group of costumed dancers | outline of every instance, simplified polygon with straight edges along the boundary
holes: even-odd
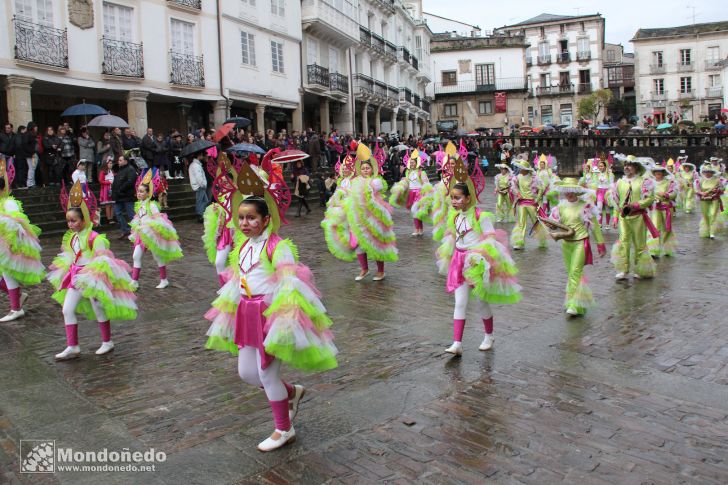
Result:
[[[543,247],[548,236],[561,241],[567,280],[564,308],[567,315],[583,315],[594,303],[583,269],[593,261],[591,238],[595,239],[599,256],[607,254],[602,231],[617,227],[620,237],[611,249],[617,279],[654,277],[656,257],[674,255],[676,242],[671,223],[676,211],[694,212],[696,199],[700,201],[700,236],[713,238],[724,227],[725,167],[717,157],[703,163],[699,170],[684,157],[659,165],[629,156],[623,158],[624,176],[615,181],[611,157],[586,161],[582,179],[557,177],[553,159],[548,156],[497,164],[495,215],[477,207],[486,181],[477,164],[468,167],[466,152],[451,143],[432,154],[441,177],[433,186],[424,169],[425,155],[414,149],[402,159],[403,177],[389,190],[382,176],[383,152],[355,142],[337,165],[338,183],[321,223],[330,254],[342,261],[359,263],[358,283],[368,278],[370,259],[377,265],[373,281],[385,280],[385,263],[398,261],[397,239],[392,216],[395,206],[410,211],[416,238],[424,235],[424,222],[432,225],[432,238],[439,243],[434,259],[447,291],[454,295],[453,342],[444,352],[462,356],[467,307],[471,299],[483,324],[483,338],[478,349],[486,351],[494,347],[494,317],[491,304],[516,304],[523,296],[510,250],[524,250],[526,235],[533,235]],[[262,158],[229,159],[224,151],[212,165],[214,202],[205,210],[203,244],[208,260],[215,268],[220,289],[205,317],[210,320],[206,348],[236,355],[241,380],[264,390],[274,418],[274,432],[257,446],[260,451],[272,451],[295,440],[293,422],[306,389],[282,380],[282,364],[306,371],[325,371],[338,366],[330,319],[308,268],[298,261],[296,245],[278,235],[292,198],[272,150]],[[61,251],[47,272],[41,260],[40,230],[29,222],[20,203],[9,194],[14,170],[0,160],[0,287],[9,296],[10,312],[0,320],[6,322],[24,317],[25,288],[48,279],[55,289],[52,298],[62,306],[67,348],[55,356],[58,361],[80,357],[77,314],[98,322],[102,340],[96,355],[112,352],[111,322],[137,319],[136,293],[145,252],[150,252],[159,269],[159,290],[169,287],[167,265],[183,256],[176,229],[152,198],[165,189],[162,175],[154,169],[145,170],[137,179],[137,200],[130,239],[133,246],[132,266],[115,257],[105,236],[94,231],[96,201],[88,188],[78,182],[61,198],[69,231],[62,238]],[[515,222],[510,238],[493,223]]]

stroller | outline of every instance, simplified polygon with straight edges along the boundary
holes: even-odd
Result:
[[[146,160],[141,157],[140,152],[140,148],[132,148],[124,151],[124,157],[127,158],[132,166],[134,166],[138,174],[142,170],[149,168]]]

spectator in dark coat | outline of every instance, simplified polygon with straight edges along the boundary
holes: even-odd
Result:
[[[141,141],[141,154],[142,158],[144,158],[148,165],[150,167],[154,166],[155,154],[155,142],[156,142],[152,128],[147,128],[147,131]]]
[[[60,185],[63,166],[61,156],[61,142],[60,138],[56,136],[53,127],[48,126],[42,140],[44,159],[45,170],[47,175],[48,185]]]
[[[118,127],[112,129],[110,143],[113,156],[114,160],[118,160],[119,157],[123,156],[124,147],[121,138],[121,131]]]
[[[13,125],[10,123],[5,123],[3,130],[0,134],[0,157],[7,159],[14,156],[15,152],[15,134],[13,131]]]
[[[129,236],[130,232],[130,228],[127,219],[130,221],[134,218],[135,188],[135,183],[137,174],[133,167],[129,165],[128,161],[125,157],[121,156],[117,158],[115,170],[116,170],[111,190],[114,203],[114,210],[121,232],[119,239],[123,239]]]

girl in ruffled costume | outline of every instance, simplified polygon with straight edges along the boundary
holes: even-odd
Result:
[[[684,161],[678,167],[676,176],[678,183],[679,191],[678,206],[682,208],[686,214],[692,213],[695,209],[695,201],[696,197],[695,192],[695,182],[698,178],[698,176],[695,165],[686,161]]]
[[[515,220],[513,214],[513,195],[511,191],[513,172],[507,164],[498,164],[494,166],[500,169],[500,173],[496,175],[494,179],[496,199],[496,222],[512,222]]]
[[[298,261],[298,252],[292,241],[281,239],[277,233],[290,200],[290,193],[283,179],[244,162],[238,174],[233,173],[235,191],[229,195],[236,215],[235,245],[229,260],[229,280],[219,291],[212,308],[205,316],[213,322],[208,331],[207,348],[229,352],[238,356],[238,372],[242,380],[251,385],[264,389],[273,413],[275,429],[272,435],[258,445],[259,451],[271,451],[294,441],[295,431],[291,423],[298,410],[298,405],[305,392],[304,386],[288,384],[280,378],[282,363],[307,371],[322,371],[337,367],[335,348],[329,328],[332,324],[314,286],[310,270]]]
[[[720,173],[718,168],[712,164],[704,162],[700,169],[700,176],[695,182],[694,186],[696,195],[700,198],[701,218],[699,229],[699,233],[700,237],[714,239],[716,234],[722,230],[722,216],[721,212],[723,211],[721,197],[724,193],[726,185],[726,180],[720,177]]]
[[[609,228],[611,212],[609,205],[609,200],[608,193],[614,182],[614,176],[606,160],[598,160],[596,166],[592,166],[591,172],[585,176],[585,186],[593,191],[596,196],[596,206],[599,216],[599,223],[605,231]]]
[[[420,200],[434,190],[429,181],[427,174],[422,168],[422,158],[418,150],[416,149],[407,157],[405,177],[401,180],[393,185],[389,201],[391,205],[398,207],[405,207],[412,212],[414,227],[414,231],[411,236],[422,236],[424,232],[424,227],[420,213],[422,211],[426,213],[426,209],[421,208]]]
[[[447,228],[447,217],[450,207],[450,190],[449,186],[453,171],[454,160],[457,150],[452,142],[448,142],[444,151],[441,150],[435,153],[437,167],[442,179],[435,185],[433,191],[424,196],[420,204],[421,208],[427,210],[429,214],[429,219],[433,226],[432,233],[433,240],[437,241],[441,241]]]
[[[349,262],[355,260],[355,254],[350,245],[351,239],[344,203],[351,187],[351,182],[355,173],[355,157],[347,154],[342,162],[338,162],[336,168],[339,177],[336,190],[328,202],[323,221],[321,223],[329,251],[339,259]]]
[[[142,258],[145,251],[150,251],[159,268],[160,282],[155,288],[162,289],[169,287],[166,268],[168,263],[182,258],[182,253],[177,232],[165,213],[161,212],[158,204],[152,200],[155,188],[155,183],[159,184],[160,178],[159,171],[153,179],[153,169],[148,169],[138,183],[136,195],[138,200],[135,206],[135,216],[130,225],[131,229],[130,240],[134,244],[132,278],[137,285],[142,266]]]
[[[498,239],[505,239],[505,234],[492,228],[492,213],[483,213],[476,207],[478,194],[475,186],[462,159],[458,158],[454,163],[452,182],[450,197],[452,208],[449,213],[446,232],[441,244],[436,253],[439,272],[447,277],[446,289],[448,293],[454,293],[455,305],[453,320],[453,344],[444,351],[457,355],[462,355],[462,340],[465,324],[467,305],[471,295],[476,299],[479,314],[484,324],[485,336],[478,349],[486,351],[492,348],[494,343],[493,332],[493,315],[490,303],[510,304],[518,302],[521,298],[520,287],[516,281],[517,268],[510,256],[507,247]]]
[[[539,247],[545,248],[547,244],[545,231],[537,221],[537,212],[542,215],[546,215],[539,203],[542,199],[544,192],[544,188],[539,178],[533,174],[533,168],[525,160],[518,160],[513,163],[519,171],[518,175],[512,178],[512,189],[515,199],[515,209],[517,217],[516,224],[512,231],[510,241],[514,249],[519,250],[525,248],[525,239],[528,223],[534,223],[533,233],[539,242]]]
[[[571,316],[583,315],[594,303],[593,297],[587,279],[584,275],[584,267],[593,263],[593,259],[590,241],[590,232],[595,237],[599,256],[606,256],[606,248],[598,219],[599,211],[586,196],[591,191],[581,186],[576,179],[566,178],[556,184],[555,189],[565,197],[551,212],[550,219],[567,226],[574,233],[563,239],[562,251],[564,263],[568,278],[564,306],[566,313]]]
[[[377,266],[377,273],[372,279],[379,282],[385,278],[384,263],[398,261],[398,255],[392,217],[392,208],[380,195],[386,188],[385,182],[379,175],[379,164],[372,156],[371,151],[365,144],[360,143],[356,151],[355,170],[356,176],[352,181],[343,205],[346,220],[329,218],[322,223],[329,248],[334,256],[345,261],[352,261],[356,257],[360,264],[361,272],[354,280],[361,282],[369,272],[368,258],[375,259]],[[345,239],[348,233],[348,245]]]
[[[553,189],[553,184],[555,181],[556,177],[553,172],[553,159],[551,155],[547,157],[544,153],[539,158],[534,158],[534,168],[536,169],[535,176],[539,179],[543,192],[539,205],[543,207],[547,213],[552,204],[555,205],[558,203],[558,195]]]
[[[93,223],[80,184],[76,183],[72,188],[68,198],[66,216],[69,229],[63,237],[61,252],[53,261],[48,279],[56,290],[52,296],[63,308],[67,345],[66,349],[55,356],[56,360],[66,360],[78,357],[80,353],[76,312],[82,313],[89,320],[94,319],[98,321],[102,339],[102,344],[96,352],[97,355],[106,354],[115,348],[111,338],[110,320],[135,320],[137,313],[136,298],[134,294],[134,286],[129,274],[130,268],[125,262],[116,258],[109,248],[109,243],[106,236],[93,231]]]
[[[651,168],[652,173],[655,179],[654,196],[655,201],[652,209],[650,215],[653,224],[659,232],[658,238],[652,237],[648,238],[648,247],[652,256],[656,257],[667,256],[673,256],[676,248],[676,239],[673,231],[672,220],[675,209],[675,202],[678,192],[677,185],[673,177],[665,167],[657,165]]]
[[[44,267],[41,261],[41,248],[38,238],[41,231],[38,227],[31,224],[28,218],[23,212],[21,203],[10,195],[10,189],[14,173],[13,165],[6,165],[6,160],[0,158],[0,289],[8,295],[10,302],[10,312],[5,316],[0,318],[0,322],[7,322],[16,320],[24,316],[23,302],[28,298],[27,293],[21,291],[21,286],[31,286],[39,284],[44,278]]]
[[[234,225],[232,219],[233,217],[229,195],[232,184],[228,174],[231,166],[226,154],[222,152],[218,158],[219,167],[213,185],[213,194],[214,202],[207,207],[203,215],[204,225],[202,240],[209,262],[215,266],[221,288],[225,283],[224,274],[227,266],[228,258],[233,246]]]

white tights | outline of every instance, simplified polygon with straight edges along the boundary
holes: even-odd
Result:
[[[241,379],[248,384],[258,387],[263,387],[269,401],[280,401],[288,398],[288,393],[280,376],[280,368],[281,364],[280,360],[275,359],[265,370],[261,368],[261,358],[259,349],[254,347],[246,346],[239,350],[238,363],[238,372]]]
[[[8,274],[2,273],[2,279],[4,279],[6,286],[8,290],[13,290],[19,288],[19,283],[10,276]]]
[[[142,268],[142,259],[144,251],[140,245],[138,245],[134,248],[133,257],[133,268]],[[159,267],[166,266],[160,262],[158,258],[154,253],[150,251],[155,261]]]
[[[69,288],[64,299],[63,310],[65,325],[77,325],[77,319],[75,311],[82,298],[82,293],[78,290],[73,288]],[[92,298],[90,301],[98,322],[104,322],[108,321],[102,306],[99,302]]]
[[[225,271],[227,264],[229,254],[231,251],[232,247],[229,245],[222,249],[218,249],[216,253],[215,265],[217,274],[220,275]]]
[[[470,291],[470,287],[466,282],[456,289],[454,293],[455,299],[455,305],[453,319],[466,319],[466,314]],[[479,299],[476,299],[476,303],[478,307],[477,311],[479,312],[482,319],[487,319],[492,317],[493,315],[490,304]]]

